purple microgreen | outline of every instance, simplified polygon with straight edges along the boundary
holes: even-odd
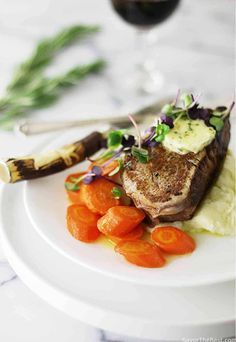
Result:
[[[198,114],[198,104],[195,104],[195,105],[190,108],[189,107],[187,114],[188,112],[188,117],[193,120],[194,120],[198,119],[199,115]]]
[[[173,117],[172,119],[171,117],[166,115],[167,114],[163,114],[162,116],[161,114],[161,123],[168,125],[171,129],[172,128],[174,127]]]
[[[207,123],[210,118],[211,114],[211,110],[210,110],[206,108],[200,108],[198,111],[199,115],[199,119],[201,119],[203,120]]]
[[[117,187],[113,187],[111,191],[114,198],[116,199],[120,199],[122,196],[122,190],[121,189]]]
[[[181,90],[179,89],[178,89],[175,100],[174,100],[173,105],[175,108],[178,102]]]
[[[199,105],[197,103],[202,94],[200,92],[195,98],[193,102],[192,103],[188,108],[189,109],[196,105]]]
[[[122,137],[122,141],[121,143],[124,148],[131,147],[135,144],[135,137],[132,135],[125,135]]]
[[[148,146],[149,144],[156,134],[156,127],[153,126],[151,127],[147,130],[146,129],[145,133],[148,133],[143,140],[142,146]]]
[[[101,176],[103,171],[102,172],[102,168],[99,166],[95,166],[97,165],[93,166],[91,170],[92,174],[96,175],[97,176]]]
[[[83,183],[87,185],[89,184],[94,180],[95,176],[94,174],[89,173],[87,174],[86,174],[83,180]]]
[[[148,127],[144,132],[144,136],[143,139],[145,139],[149,138],[149,136],[153,134],[154,131],[155,133],[155,126],[150,126],[152,127]]]
[[[121,156],[119,155],[121,155],[123,151],[123,147],[119,147],[121,148],[117,150],[110,159],[109,159],[104,163],[100,166],[104,167],[107,166],[111,162],[119,157]]]
[[[208,122],[212,113],[212,111],[211,109],[203,108],[204,107],[199,108],[197,104],[196,105],[189,109],[188,112],[188,117],[193,120],[200,119],[204,121],[206,122],[204,123],[208,123]]]
[[[138,142],[138,147],[141,148],[141,133],[137,124],[132,115],[128,115],[128,116],[130,120],[134,126],[136,130],[137,134]]]
[[[157,143],[154,139],[152,142],[151,140],[148,146],[152,148],[152,147],[156,147],[158,145],[158,141]]]

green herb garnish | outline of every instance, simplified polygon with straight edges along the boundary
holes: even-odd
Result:
[[[134,146],[132,146],[131,153],[133,156],[137,158],[140,163],[147,163],[149,161],[149,157],[148,150]]]
[[[111,150],[107,150],[102,153],[100,154],[102,155],[98,156],[100,157],[93,161],[97,161],[97,162],[101,160],[107,160],[113,157],[115,152]]]
[[[219,112],[221,111],[214,110],[213,112],[213,116],[220,117],[222,117],[224,114],[224,112]]]
[[[224,122],[221,118],[214,116],[212,116],[209,121],[209,123],[217,130],[215,131],[220,131],[223,127],[224,126]]]
[[[70,191],[78,191],[79,189],[79,188],[78,184],[70,182],[66,182],[65,185],[66,189]]]
[[[164,114],[164,118],[160,124],[167,123],[170,117],[173,121],[174,126],[180,118],[192,120],[203,120],[207,126],[210,123],[217,131],[221,130],[224,124],[224,119],[229,115],[233,108],[235,103],[233,101],[228,108],[224,106],[217,107],[213,110],[208,108],[200,107],[198,103],[199,96],[194,98],[192,94],[183,93],[180,98],[183,103],[182,108],[178,106],[179,90],[175,102],[171,104],[167,104],[163,107],[161,112]],[[165,131],[163,135],[161,127],[157,130],[160,130],[154,138],[158,142],[162,142],[165,137]],[[189,127],[190,131],[191,129],[190,125]]]
[[[162,142],[165,138],[166,134],[170,131],[170,127],[168,125],[164,124],[158,124],[156,127],[156,134],[155,141],[158,142]]]
[[[183,102],[185,108],[191,107],[189,106],[192,105],[193,101],[194,101],[192,95],[190,94],[185,93],[183,94],[182,94],[180,98]]]
[[[163,113],[167,115],[167,116],[171,116],[173,113],[174,107],[175,109],[174,105],[170,104],[165,104],[167,105],[164,105],[161,111]]]
[[[118,199],[122,197],[122,193],[121,189],[117,187],[113,187],[112,192],[113,197],[116,199]]]
[[[212,114],[214,116],[220,117],[224,117],[226,116],[228,112],[228,108],[223,106],[219,107],[215,108],[215,109]]]
[[[65,185],[66,189],[70,191],[76,191],[80,189],[79,184],[85,177],[85,175],[83,175],[77,178],[75,177],[70,177],[70,182],[66,182]]]
[[[77,178],[75,177],[70,177],[71,181],[76,184],[80,183],[82,181],[85,176],[86,175],[83,175]]]
[[[110,132],[108,136],[107,141],[108,148],[113,149],[114,149],[120,146],[121,144],[124,133],[122,130],[118,130]]]

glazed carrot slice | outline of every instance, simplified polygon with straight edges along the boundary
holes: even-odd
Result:
[[[84,184],[82,182],[78,184],[80,188],[79,190],[73,191],[66,189],[67,194],[70,201],[73,203],[79,204],[83,205],[84,203],[84,202],[81,195],[81,191],[80,191]],[[85,174],[82,171],[81,173],[77,173],[71,174],[66,178],[65,183],[73,183],[73,179],[75,178],[79,178],[81,176]]]
[[[96,213],[103,215],[107,212],[109,208],[120,205],[120,200],[115,198],[112,192],[114,185],[113,183],[107,180],[102,178],[98,178],[91,183],[82,187],[81,190],[82,197],[86,206],[93,212]]]
[[[195,247],[196,247],[195,242],[190,236],[178,228],[170,226],[165,226],[167,227],[159,227],[152,231],[151,236],[151,237],[153,241],[160,249],[169,254],[174,254],[178,255],[190,253],[194,251]]]
[[[97,222],[100,216],[90,211],[87,207],[75,204],[73,204],[67,208],[67,227],[72,236],[76,239],[85,242],[90,242],[94,241],[99,237],[100,233],[98,229],[97,228]]]
[[[117,244],[122,241],[132,241],[140,239],[143,235],[144,233],[144,229],[142,224],[139,224],[139,225],[132,230],[132,231],[127,234],[122,236],[123,237],[108,236],[108,239],[116,244]]]
[[[135,207],[121,206],[118,206],[108,209],[107,214],[102,217],[98,220],[98,229],[104,234],[110,236],[121,237],[130,232],[143,220],[145,216],[144,212],[140,210]]]
[[[158,247],[146,241],[140,240],[134,241],[122,241],[116,245],[115,250],[117,252],[124,256],[127,261],[138,266],[150,268],[155,268],[162,267],[165,263],[165,259],[162,254]]]

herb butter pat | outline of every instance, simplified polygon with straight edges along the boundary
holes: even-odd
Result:
[[[193,120],[185,118],[181,118],[176,120],[174,124],[174,128],[169,131],[166,135],[164,140],[162,144],[168,149],[172,151],[176,152],[180,154],[185,154],[191,152],[197,153],[212,142],[214,140],[216,132],[214,128],[206,126],[203,120],[198,120],[200,119]]]

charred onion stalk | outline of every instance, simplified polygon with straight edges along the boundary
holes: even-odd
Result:
[[[86,137],[76,142],[64,146],[55,150],[36,155],[31,155],[20,158],[12,158],[5,160],[7,161],[0,160],[0,179],[6,183],[13,183],[24,180],[28,180],[46,176],[62,171],[75,165],[81,162],[98,151],[103,147],[105,140],[105,135],[98,132],[93,132]]]
[[[0,159],[0,180],[2,180],[6,183],[15,183],[19,181],[33,179],[50,175],[62,171],[75,165],[92,155],[104,147],[108,132],[104,133],[94,132],[85,138],[77,142],[65,146],[54,151],[44,153],[37,155],[31,155],[20,158],[10,158],[4,161]],[[158,113],[166,101],[160,102],[158,101],[134,113],[135,117],[142,118],[145,114],[153,115]],[[121,122],[120,126],[127,127],[127,122]]]

